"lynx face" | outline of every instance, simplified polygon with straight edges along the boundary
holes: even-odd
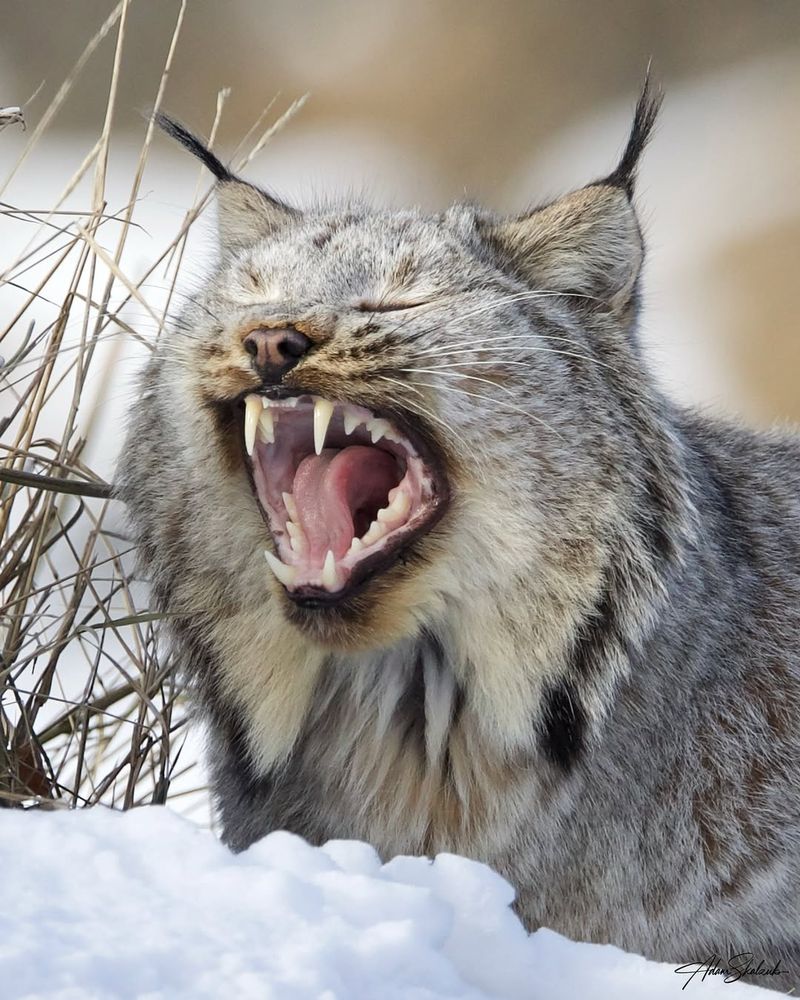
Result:
[[[187,310],[154,365],[153,380],[176,389],[182,403],[208,424],[183,452],[190,480],[206,471],[199,504],[212,506],[228,541],[223,554],[259,552],[265,578],[291,624],[316,641],[333,648],[376,648],[417,631],[470,588],[503,589],[509,580],[548,575],[543,563],[567,561],[573,579],[596,577],[599,555],[588,539],[600,537],[614,484],[614,446],[603,434],[604,412],[589,414],[602,390],[605,346],[591,337],[591,328],[623,325],[641,260],[641,242],[629,195],[630,173],[622,172],[536,212],[506,221],[461,205],[432,218],[414,211],[378,212],[357,204],[301,213],[231,175],[190,135],[168,120],[164,125],[217,173],[222,264]],[[248,517],[226,517],[231,502]],[[552,543],[569,537],[566,554]]]
[[[226,534],[244,532],[258,556],[287,617],[302,630],[332,645],[380,644],[388,632],[405,632],[464,577],[485,576],[488,562],[523,573],[546,531],[558,530],[558,511],[543,524],[544,512],[558,501],[558,476],[570,476],[570,493],[582,476],[590,493],[598,475],[588,436],[562,413],[577,378],[596,379],[590,345],[573,332],[565,296],[557,290],[529,288],[492,255],[474,212],[459,208],[436,220],[410,214],[332,213],[289,218],[251,245],[230,253],[212,285],[184,317],[163,358],[163,377],[180,382],[191,406],[213,415],[213,429],[194,461],[196,469],[223,466],[260,519],[258,531],[235,520],[224,525]],[[608,189],[604,196],[625,200],[624,194]],[[204,503],[214,496],[213,484],[207,483]]]
[[[164,542],[151,537],[152,559],[172,610],[193,613],[192,605],[240,605],[277,599],[284,619],[318,646],[337,650],[381,648],[430,626],[455,606],[478,618],[484,603],[499,607],[510,628],[531,616],[531,597],[577,621],[596,598],[605,552],[603,539],[612,539],[624,475],[618,415],[604,406],[619,341],[629,326],[643,248],[629,193],[636,160],[656,110],[643,98],[626,155],[615,174],[541,209],[507,221],[464,205],[428,218],[417,211],[385,212],[357,204],[300,212],[232,175],[183,127],[164,119],[161,124],[207,163],[217,177],[221,262],[156,354],[145,381],[159,403],[132,433],[120,480],[132,483],[139,439],[176,436],[171,481],[156,469],[150,506],[138,480],[127,497],[135,518],[138,505],[155,530],[141,534],[167,536],[173,560],[164,557]],[[193,421],[176,421],[169,411],[176,406]]]

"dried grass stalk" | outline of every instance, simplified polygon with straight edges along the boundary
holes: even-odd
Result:
[[[121,808],[168,801],[171,793],[185,795],[193,761],[181,761],[186,711],[178,681],[158,640],[158,616],[148,611],[146,589],[133,576],[134,554],[109,483],[84,460],[88,440],[101,432],[95,417],[102,398],[91,387],[106,384],[103,367],[114,361],[100,346],[127,340],[148,347],[162,334],[171,307],[188,232],[208,202],[210,192],[199,179],[194,201],[173,238],[137,278],[126,270],[125,243],[132,226],[153,135],[153,123],[148,121],[126,204],[111,213],[106,203],[106,179],[130,0],[122,0],[105,20],[36,124],[18,160],[0,187],[0,199],[23,169],[97,47],[116,29],[115,52],[104,119],[98,139],[50,209],[25,209],[0,200],[2,223],[28,226],[32,235],[14,260],[0,260],[0,283],[19,293],[20,303],[0,321],[0,536],[0,806],[86,806],[100,803]],[[262,133],[268,108],[244,141],[251,152],[234,165],[242,167],[299,106],[299,102]],[[187,9],[181,3],[154,100],[154,111],[160,108]],[[158,308],[148,300],[146,283],[158,268],[167,275],[166,303]],[[83,212],[65,211],[63,204],[92,172],[89,203]],[[121,315],[133,301],[147,314],[147,335]],[[0,143],[4,125],[24,120],[18,107],[0,109]],[[228,93],[219,96],[211,136],[213,141]],[[53,412],[58,412],[58,433],[53,434]],[[109,247],[107,234],[113,232],[117,241]]]

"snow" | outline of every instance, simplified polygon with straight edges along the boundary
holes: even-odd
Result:
[[[683,984],[671,966],[651,963],[612,947],[573,943],[546,929],[529,936],[509,907],[514,895],[510,885],[485,865],[446,853],[433,860],[400,856],[384,864],[364,842],[333,841],[318,849],[287,832],[275,832],[240,855],[233,855],[210,834],[166,809],[151,807],[122,813],[105,810],[0,813],[0,865],[3,905],[0,915],[0,996],[5,1000],[104,1000],[118,997],[148,1000],[422,1000],[507,998],[511,1000],[604,1000],[674,1000]],[[755,988],[709,979],[699,985],[703,996],[723,996],[733,1000],[765,994]]]

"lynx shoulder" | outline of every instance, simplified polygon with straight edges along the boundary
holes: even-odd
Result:
[[[512,881],[523,921],[681,964],[731,947],[787,968],[769,984],[786,991],[800,982],[800,443],[787,433],[759,434],[684,411],[662,396],[645,364],[635,335],[644,244],[633,200],[636,167],[659,105],[645,89],[624,155],[610,176],[513,219],[461,204],[433,217],[416,210],[387,212],[357,202],[298,209],[233,174],[182,125],[162,117],[161,125],[203,161],[217,178],[219,263],[142,373],[142,401],[133,409],[118,478],[158,607],[169,612],[169,642],[211,726],[214,791],[226,842],[238,851],[274,828],[290,829],[317,843],[335,837],[363,838],[384,853],[455,851],[490,862]]]

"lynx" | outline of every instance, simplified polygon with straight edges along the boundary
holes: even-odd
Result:
[[[182,125],[162,115],[159,123],[215,174],[219,227],[219,262],[145,367],[117,479],[178,667],[191,683],[210,730],[213,789],[225,842],[238,852],[277,827],[318,843],[331,838],[363,838],[383,854],[457,852],[489,863],[513,883],[523,923],[679,964],[744,953],[778,971],[763,984],[786,991],[800,981],[800,444],[786,432],[758,433],[690,412],[665,399],[646,365],[636,333],[644,246],[633,198],[637,166],[661,103],[646,86],[621,161],[609,176],[512,219],[466,203],[437,214],[376,209],[360,200],[295,208],[234,174]]]

